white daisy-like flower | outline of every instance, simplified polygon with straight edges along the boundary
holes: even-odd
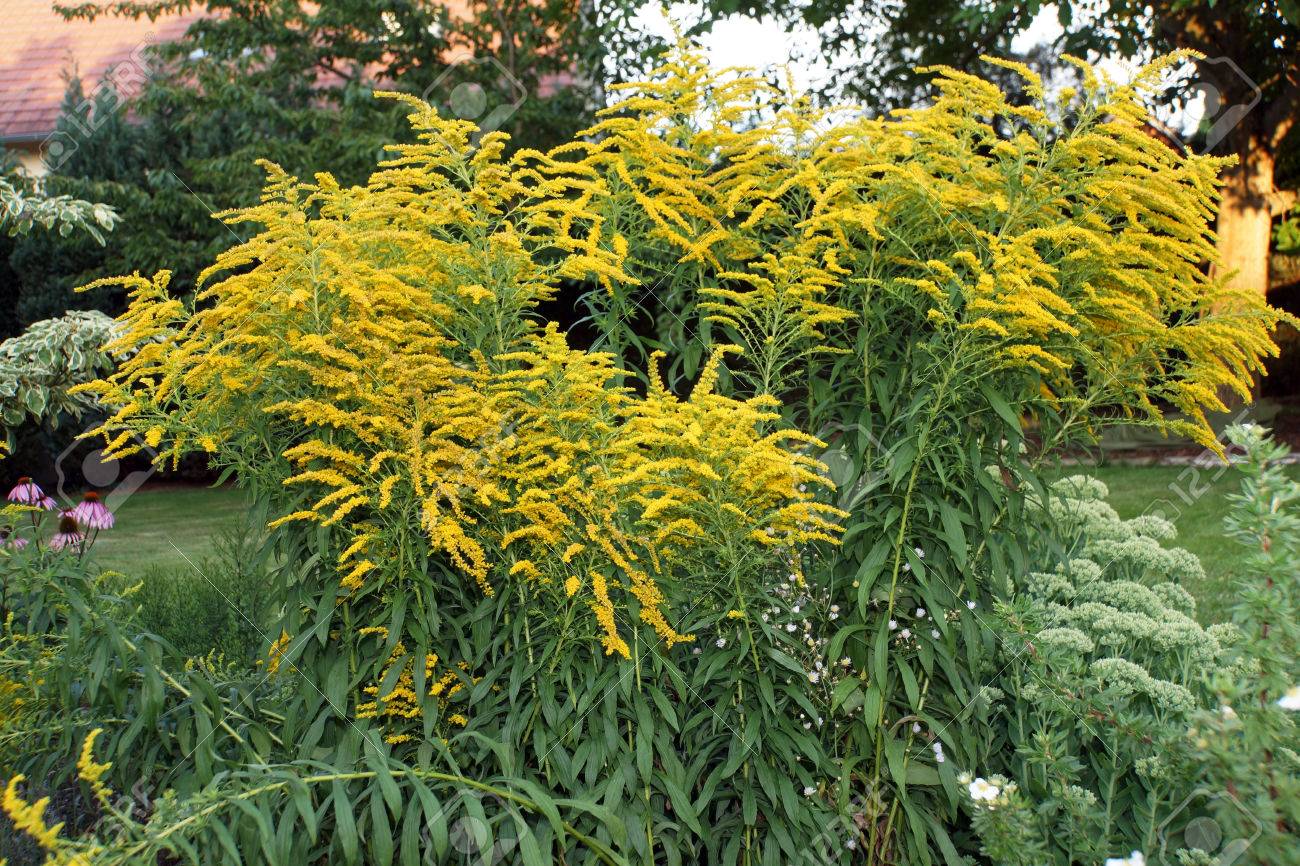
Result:
[[[805,786],[802,793],[806,796],[811,796],[816,793],[815,787],[811,786]]]
[[[842,657],[839,662],[841,666],[848,667],[851,665],[851,659],[848,657]]]
[[[910,629],[905,628],[900,632],[900,636],[905,639],[911,639],[911,634]]]
[[[898,625],[896,620],[892,619],[888,621],[888,627],[891,631],[897,629]]]
[[[923,559],[925,558],[925,553],[923,549],[919,547],[915,547],[914,552],[918,558]]]
[[[922,607],[918,607],[916,610],[916,617],[921,618],[926,616],[926,610]]]
[[[726,645],[726,639],[720,637],[715,641],[715,645],[719,648],[724,648]]]
[[[1108,858],[1105,862],[1105,866],[1145,866],[1146,861],[1144,856],[1141,851],[1133,850],[1128,857],[1118,858]]]
[[[904,563],[902,569],[905,572],[909,572],[911,571],[911,567],[910,563]]]
[[[1280,708],[1290,711],[1296,711],[1300,710],[1300,686],[1292,686],[1276,703]]]
[[[857,847],[857,843],[855,839],[850,838],[846,842],[844,847],[848,850],[855,850]]]
[[[811,683],[818,683],[820,679],[820,673],[816,671],[808,673],[808,678]]]
[[[936,629],[931,629],[931,637],[936,640],[941,637],[941,633]]]
[[[976,602],[973,600],[968,600],[966,603],[967,608],[973,611],[976,607]]]
[[[1236,720],[1238,716],[1234,709],[1229,705],[1225,704],[1220,706],[1219,710],[1222,717],[1226,720]]]
[[[794,623],[788,623],[785,628],[786,628],[787,632],[792,633],[797,630],[797,625]]]
[[[800,605],[794,605],[792,608],[792,612],[798,614],[801,610],[801,609]]]
[[[983,802],[990,803],[995,801],[1001,794],[1001,790],[998,786],[993,784],[982,778],[977,778],[968,783],[968,790],[970,798],[977,802]]]

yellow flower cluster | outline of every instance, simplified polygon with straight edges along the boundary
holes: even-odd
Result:
[[[435,678],[439,658],[433,654],[426,655],[422,674],[417,681],[412,658],[402,643],[398,641],[381,675],[381,682],[392,682],[392,686],[381,695],[382,685],[365,686],[363,692],[372,699],[357,704],[357,718],[380,718],[391,727],[386,737],[388,743],[397,744],[414,740],[415,736],[405,730],[403,723],[423,717],[430,706],[423,696],[435,699],[441,718],[451,725],[462,727],[469,721],[460,713],[447,713],[446,709],[453,699],[463,688],[467,679],[472,684],[479,680],[468,676],[468,665],[463,662],[458,665],[459,672],[450,669]]]
[[[720,564],[740,557],[751,571],[782,569],[801,544],[835,540],[837,511],[815,499],[827,482],[807,452],[813,438],[778,429],[771,397],[739,402],[714,391],[725,350],[714,352],[688,400],[669,393],[653,370],[645,396],[623,385],[614,357],[572,348],[554,325],[540,326],[530,312],[564,280],[594,279],[612,289],[637,281],[626,269],[628,242],[597,208],[610,194],[606,178],[559,153],[524,152],[503,162],[499,134],[471,146],[469,124],[441,119],[429,107],[406,97],[420,142],[398,147],[364,187],[342,188],[326,174],[304,183],[271,165],[262,203],[224,218],[259,223],[261,234],[225,253],[201,277],[201,291],[189,306],[168,296],[168,274],[126,278],[131,303],[110,351],[121,359],[114,375],[84,387],[112,410],[101,431],[116,454],[134,451],[137,435],[173,463],[186,451],[203,450],[282,504],[272,528],[313,523],[313,537],[328,538],[338,594],[365,623],[387,622],[383,596],[426,572],[429,552],[491,596],[509,584],[599,642],[607,653],[629,658],[629,630],[644,626],[668,646],[693,638],[674,624],[673,599],[699,601],[715,591]],[[374,659],[379,679],[395,688],[369,687],[361,715],[410,718],[428,702],[411,667],[389,678],[394,659]],[[773,262],[773,292],[816,308],[817,281]],[[278,666],[283,636],[268,661]]]
[[[65,825],[61,821],[52,825],[46,823],[45,812],[50,802],[50,797],[43,797],[30,804],[18,790],[25,778],[20,773],[10,779],[0,799],[0,808],[16,829],[27,834],[46,854],[43,866],[88,866],[106,851],[98,843],[85,841],[71,842],[58,836]],[[95,739],[103,732],[98,728],[90,732],[83,744],[77,763],[79,778],[87,783],[100,805],[112,809],[109,803],[112,793],[101,778],[112,767],[110,763],[96,763],[93,753]]]
[[[798,95],[779,92],[757,75],[710,69],[701,55],[684,46],[602,119],[581,141],[561,149],[576,176],[608,177],[609,195],[592,203],[608,224],[647,226],[634,240],[626,267],[642,280],[668,274],[686,299],[676,302],[680,315],[716,325],[746,353],[738,372],[757,392],[786,396],[802,383],[796,373],[818,351],[856,352],[863,370],[870,368],[873,321],[896,308],[895,328],[915,310],[921,327],[948,332],[979,369],[1022,371],[1056,399],[1090,396],[1092,406],[1143,416],[1150,424],[1213,443],[1204,412],[1222,410],[1225,392],[1247,393],[1264,357],[1277,353],[1270,334],[1282,314],[1206,275],[1215,251],[1210,230],[1221,159],[1179,153],[1146,132],[1143,94],[1181,54],[1163,58],[1126,83],[1110,82],[1079,61],[1084,86],[1056,105],[1045,98],[1042,83],[1025,65],[985,58],[1022,76],[1030,105],[1013,104],[996,85],[969,74],[933,68],[936,96],[927,106],[877,118],[812,111]],[[1186,418],[1166,419],[1165,404],[1173,404]],[[673,251],[666,262],[654,258],[661,248]]]

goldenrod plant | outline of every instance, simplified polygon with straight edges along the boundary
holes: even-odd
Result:
[[[685,44],[572,144],[504,157],[505,141],[405,96],[417,142],[397,146],[363,187],[291,176],[271,164],[260,204],[222,217],[258,232],[214,261],[194,299],[172,297],[167,273],[116,280],[132,298],[109,349],[117,371],[78,390],[109,409],[100,433],[119,457],[146,445],[168,466],[197,451],[254,493],[274,614],[255,677],[207,662],[181,666],[166,641],[124,638],[88,578],[33,551],[19,562],[36,594],[15,620],[70,665],[83,658],[113,686],[78,699],[75,670],[52,677],[28,716],[45,722],[78,708],[56,742],[0,761],[33,779],[79,753],[97,768],[82,794],[164,786],[144,810],[117,809],[93,837],[41,836],[51,856],[130,864],[167,856],[202,862],[416,862],[426,850],[446,860],[459,822],[472,822],[475,856],[531,863],[790,863],[813,854],[824,862],[959,863],[976,845],[964,832],[958,768],[987,766],[992,742],[970,716],[999,637],[987,618],[1028,568],[1040,460],[1119,417],[1212,442],[1206,418],[1228,390],[1247,395],[1281,314],[1205,276],[1218,160],[1177,154],[1143,133],[1139,93],[1159,67],[1127,85],[1097,79],[1049,104],[1028,69],[1025,106],[974,76],[936,69],[933,104],[881,119],[824,109],[748,73],[715,73]],[[578,287],[600,339],[585,351],[537,315],[541,303]],[[9,809],[40,834],[41,810],[11,786]],[[651,300],[656,339],[629,324]]]
[[[841,803],[868,791],[862,822],[868,862],[919,862],[956,856],[944,823],[956,816],[954,763],[974,767],[986,747],[970,720],[984,658],[994,650],[987,610],[1027,568],[1025,493],[1044,494],[1037,470],[1061,445],[1092,441],[1111,420],[1144,425],[1218,449],[1206,413],[1225,409],[1225,397],[1247,398],[1263,358],[1277,353],[1270,333],[1284,314],[1206,274],[1214,253],[1212,222],[1220,160],[1177,152],[1146,132],[1142,95],[1177,56],[1158,61],[1128,82],[1114,82],[1077,60],[1084,85],[1046,97],[1042,82],[1024,66],[987,59],[1022,76],[1024,98],[1016,101],[974,75],[934,68],[934,98],[924,106],[870,119],[850,109],[814,111],[798,94],[735,71],[716,71],[688,50],[676,55],[565,152],[576,164],[607,177],[604,223],[629,239],[625,267],[639,282],[592,287],[587,300],[609,344],[633,359],[643,352],[628,321],[645,285],[664,292],[655,341],[675,354],[673,386],[684,386],[716,344],[743,347],[727,382],[732,394],[779,397],[783,423],[821,436],[846,518],[844,544],[819,561],[811,576],[843,611],[828,649],[848,655],[861,677],[837,689],[836,705],[851,708],[856,727],[837,747],[851,778],[836,790]],[[931,739],[938,738],[950,761],[938,762]]]

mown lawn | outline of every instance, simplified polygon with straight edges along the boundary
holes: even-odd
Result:
[[[1222,618],[1232,593],[1229,572],[1242,553],[1237,545],[1224,537],[1222,522],[1227,494],[1239,488],[1239,476],[1234,470],[1179,467],[1144,467],[1110,465],[1098,467],[1068,467],[1064,474],[1087,473],[1096,475],[1110,487],[1112,505],[1127,519],[1153,508],[1168,514],[1179,528],[1179,543],[1200,557],[1207,574],[1205,581],[1187,588],[1199,599],[1202,620],[1211,621]],[[180,569],[187,566],[186,557],[196,562],[213,552],[213,539],[226,527],[236,522],[248,501],[243,493],[233,488],[175,487],[157,486],[138,491],[119,506],[116,529],[101,534],[94,551],[101,566],[130,575],[150,566]]]
[[[187,557],[195,563],[212,554],[214,540],[225,528],[237,522],[248,501],[245,493],[230,487],[174,486],[158,485],[138,490],[117,507],[115,529],[100,533],[93,550],[94,559],[103,568],[119,571],[129,576],[138,576],[145,568],[156,567],[171,569],[188,568]]]
[[[1206,572],[1205,581],[1187,587],[1199,601],[1198,612],[1203,623],[1225,619],[1233,591],[1231,572],[1245,549],[1224,535],[1223,519],[1229,504],[1226,497],[1240,489],[1241,474],[1232,468],[1105,465],[1098,467],[1068,468],[1067,474],[1084,473],[1095,475],[1110,489],[1110,502],[1124,519],[1134,517],[1150,510],[1164,514],[1175,522],[1179,533],[1175,544],[1186,548],[1199,557]],[[1293,475],[1300,476],[1300,467],[1289,467]]]

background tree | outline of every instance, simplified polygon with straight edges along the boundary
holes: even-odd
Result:
[[[153,272],[167,264],[175,273],[172,291],[191,292],[197,272],[220,251],[243,239],[211,213],[255,202],[265,173],[254,162],[264,157],[303,177],[329,170],[344,184],[363,183],[386,143],[409,139],[404,108],[372,95],[377,87],[422,95],[443,110],[511,133],[518,146],[545,148],[586,125],[602,101],[608,56],[637,57],[645,39],[631,25],[632,3],[596,7],[574,0],[444,3],[427,0],[325,0],[307,5],[296,0],[130,0],[71,4],[59,7],[68,17],[92,19],[107,15],[142,17],[196,10],[207,11],[179,40],[150,49],[150,80],[125,107],[104,87],[93,125],[77,115],[90,112],[80,82],[71,81],[60,129],[75,137],[78,147],[47,181],[51,189],[113,204],[133,229],[108,248],[75,238],[0,239],[0,270],[11,274],[10,299],[0,314],[0,337],[17,334],[34,321],[59,315],[70,307],[120,311],[122,295],[110,290],[74,297],[73,289],[107,273]],[[74,130],[94,128],[87,138]]]
[[[819,38],[818,55],[830,61],[833,71],[824,89],[841,92],[875,109],[920,100],[926,91],[915,67],[940,63],[970,70],[982,54],[1012,55],[1012,41],[1044,11],[1055,9],[1062,31],[1046,48],[1052,52],[1140,59],[1186,47],[1205,54],[1181,91],[1170,94],[1173,101],[1186,100],[1197,89],[1208,95],[1206,118],[1192,143],[1215,153],[1236,156],[1239,162],[1224,173],[1225,184],[1218,225],[1218,251],[1223,269],[1236,272],[1235,284],[1264,293],[1268,286],[1268,260],[1271,222],[1294,202],[1294,194],[1279,189],[1297,180],[1284,169],[1286,152],[1297,150],[1295,128],[1300,109],[1300,6],[1293,0],[1142,0],[1105,0],[1101,3],[988,0],[903,0],[897,3],[877,3],[872,0],[806,0],[797,4],[776,0],[708,0],[702,24],[735,13],[770,16],[786,24],[813,27]]]

